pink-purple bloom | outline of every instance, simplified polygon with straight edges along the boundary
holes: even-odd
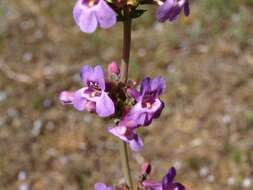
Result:
[[[167,174],[163,177],[162,181],[144,180],[142,183],[143,187],[148,188],[150,190],[185,190],[185,186],[178,182],[174,182],[174,179],[176,175],[176,169],[173,167],[172,167],[168,170]]]
[[[74,92],[65,91],[61,93],[59,97],[63,104],[72,104],[77,110],[81,111],[96,112],[99,116],[103,117],[107,117],[113,115],[115,111],[114,103],[105,90],[106,88],[105,80],[103,71],[101,67],[102,66],[96,66],[93,70],[93,68],[87,65],[82,68],[80,73],[82,81],[84,84],[86,86]]]
[[[115,190],[115,188],[111,186],[107,186],[106,184],[102,183],[96,183],[95,186],[95,190]]]
[[[190,14],[189,1],[187,0],[166,0],[158,9],[156,15],[158,21],[163,22],[168,21],[166,20],[172,21],[176,20],[177,17],[180,13],[183,8],[185,16],[187,16]]]
[[[106,29],[112,27],[117,21],[117,16],[113,9],[109,6],[105,0],[78,0],[75,5],[73,11],[73,16],[76,23],[79,27],[80,27],[81,31],[88,33],[92,33],[96,30],[97,26],[99,26],[104,29]]]
[[[137,103],[133,106],[129,113],[134,120],[135,120],[138,125],[145,126],[149,125],[152,121],[155,118],[159,117],[164,107],[164,103],[160,100],[159,96],[161,95],[165,88],[166,84],[165,85],[165,80],[160,77],[157,77],[153,79],[149,78],[145,78],[141,83],[140,93],[139,94],[136,98]]]
[[[127,115],[121,119],[116,127],[109,128],[108,131],[120,139],[129,144],[130,148],[134,151],[140,151],[143,146],[143,143],[141,139],[135,131],[136,127],[137,129],[137,124],[133,118],[132,118]]]

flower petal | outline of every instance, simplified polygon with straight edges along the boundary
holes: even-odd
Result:
[[[85,85],[88,85],[88,79],[91,74],[92,76],[93,70],[93,68],[88,65],[86,65],[82,67],[80,71],[80,75],[81,79]]]
[[[69,91],[64,91],[60,93],[59,98],[61,102],[61,103],[66,104],[73,104],[73,102],[75,95],[74,94],[76,93]]]
[[[167,187],[171,184],[172,184],[173,181],[175,176],[176,176],[176,169],[173,167],[171,167],[168,172],[164,177],[162,181],[163,187]]]
[[[164,91],[166,87],[166,83],[164,79],[162,77],[158,76],[159,77],[155,77],[151,82],[151,89],[152,91],[156,91],[156,96],[159,96]]]
[[[112,27],[117,21],[116,14],[112,8],[103,0],[100,0],[99,4],[96,7],[96,14],[98,22],[101,28],[107,29],[108,28]]]
[[[146,92],[144,91],[150,91],[150,87],[151,79],[148,77],[147,77],[143,79],[141,83],[140,92],[141,95],[144,95],[142,94]]]
[[[95,186],[95,190],[107,190],[107,186],[103,183],[96,183]]]
[[[75,21],[76,24],[79,25],[80,16],[81,16],[83,10],[82,10],[81,6],[81,2],[82,1],[78,0],[75,5],[73,9],[73,17]]]
[[[166,0],[164,4],[159,7],[156,13],[157,20],[161,22],[165,22],[169,18],[170,14],[173,9],[174,5],[174,0]]]
[[[142,184],[145,188],[149,188],[153,190],[162,190],[162,186],[161,182],[154,181],[150,180],[146,180],[142,182]]]
[[[114,104],[110,97],[109,97],[107,93],[103,92],[102,93],[101,95],[98,99],[97,97],[96,104],[96,111],[99,116],[103,117],[107,117],[113,114],[114,114],[115,110]]]
[[[96,29],[98,24],[96,16],[94,10],[91,8],[86,8],[85,11],[83,11],[80,17],[78,25],[80,26],[81,31],[88,33],[92,33],[95,32]]]
[[[125,133],[127,129],[126,127],[122,127],[118,126],[116,127],[112,127],[108,128],[108,132],[109,132],[120,139],[123,140],[123,141],[128,143],[129,141],[125,135]]]
[[[189,1],[187,0],[186,1],[184,5],[184,12],[185,16],[189,16],[190,14],[190,12]]]
[[[153,118],[152,113],[148,113],[150,110],[146,108],[143,108],[141,104],[141,102],[139,102],[133,106],[128,115],[129,115],[129,117],[133,118],[133,119],[137,124],[138,126],[137,127],[141,125],[149,125],[151,123],[152,119]]]
[[[136,134],[135,133],[134,139],[129,141],[130,148],[134,151],[137,152],[141,150],[143,146],[143,142],[141,138]]]
[[[164,102],[159,99],[156,99],[155,103],[154,103],[153,107],[156,107],[156,111],[154,111],[153,118],[157,118],[160,117],[162,111],[164,107]]]
[[[178,183],[174,183],[175,187],[179,188],[176,190],[185,190],[184,184],[183,186],[182,184],[177,182]]]
[[[96,65],[98,66],[95,66],[93,73],[93,81],[94,81],[98,82],[101,89],[101,90],[105,90],[105,84],[104,73],[102,67],[100,65]]]
[[[78,111],[82,111],[86,110],[87,99],[82,96],[82,92],[87,88],[82,88],[78,90],[74,93],[74,98],[72,102],[74,108],[78,110]]]

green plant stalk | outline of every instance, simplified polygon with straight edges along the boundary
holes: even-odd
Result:
[[[131,18],[127,19],[123,22],[123,44],[122,53],[121,68],[121,72],[120,81],[123,83],[127,84],[128,78],[129,56],[130,57],[131,37]],[[122,168],[123,170],[126,183],[127,186],[132,190],[133,190],[133,184],[130,170],[128,154],[127,148],[127,144],[123,141],[120,141],[120,153]]]

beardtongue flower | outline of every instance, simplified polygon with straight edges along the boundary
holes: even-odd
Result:
[[[181,183],[177,182],[173,182],[174,179],[176,175],[176,169],[173,167],[171,167],[167,173],[160,182],[150,180],[146,180],[142,182],[143,187],[147,188],[151,190],[185,190],[185,188]]]
[[[95,190],[117,190],[115,188],[111,186],[107,186],[103,183],[96,183],[95,186]]]
[[[158,9],[156,14],[157,20],[161,22],[165,22],[166,20],[173,21],[175,20],[180,13],[183,8],[184,10],[185,17],[186,15],[187,17],[190,13],[189,3],[188,0],[166,0]]]
[[[102,28],[105,29],[112,27],[117,21],[116,14],[112,8],[103,0],[78,0],[75,5],[73,11],[73,16],[76,23],[76,24],[80,27],[81,31],[88,33],[93,33],[96,29],[98,25]]]
[[[77,110],[82,111],[96,112],[99,116],[103,117],[107,117],[113,114],[114,114],[115,110],[114,103],[105,91],[105,81],[103,71],[101,67],[102,66],[97,66],[93,69],[92,67],[85,65],[81,70],[81,78],[86,87],[84,87],[75,92],[71,92],[65,91],[61,93],[59,97],[63,104],[72,104]]]
[[[127,116],[126,116],[121,119],[116,127],[112,127],[108,128],[108,130],[109,132],[125,142],[128,143],[131,149],[136,152],[140,151],[143,146],[143,143],[141,139],[135,131],[135,129],[137,126],[136,122],[131,118]]]
[[[164,90],[165,88],[165,80],[160,77],[153,78],[155,79],[146,78],[141,82],[141,86],[139,95],[136,99],[137,103],[133,106],[129,113],[134,120],[136,121],[137,125],[142,125],[146,126],[150,124],[152,122],[153,118],[155,118],[159,117],[164,107],[164,103],[161,101],[159,97]]]

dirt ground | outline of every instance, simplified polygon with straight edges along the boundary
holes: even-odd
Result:
[[[187,186],[187,190],[253,190],[253,37],[253,0],[232,1],[200,0],[192,1],[190,18],[182,17],[175,23],[160,24],[155,21],[155,9],[151,9],[141,18],[134,21],[133,38],[131,56],[130,77],[139,81],[145,76],[161,75],[167,79],[167,89],[163,99],[167,105],[160,119],[155,121],[150,127],[139,130],[144,140],[144,149],[139,153],[131,153],[131,166],[137,179],[140,165],[144,160],[153,163],[153,177],[160,179],[169,167],[173,165],[178,169],[177,179]],[[58,95],[61,90],[80,88],[79,69],[85,64],[95,65],[101,63],[104,67],[113,60],[120,61],[122,27],[121,23],[109,30],[99,30],[92,35],[81,33],[73,21],[72,10],[75,1],[43,0],[0,0],[0,190],[91,190],[96,182],[102,181],[110,184],[122,181],[118,149],[118,140],[106,132],[108,123],[93,115],[79,112],[70,107],[59,104]]]

